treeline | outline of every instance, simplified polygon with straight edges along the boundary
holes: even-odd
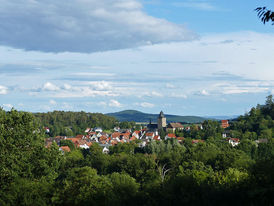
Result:
[[[273,138],[274,136],[274,107],[273,96],[269,95],[266,100],[265,105],[256,105],[258,106],[252,108],[249,113],[246,114],[241,116],[231,125],[231,129],[234,136],[238,136],[241,139],[247,139],[252,140],[268,138]]]
[[[201,143],[193,144],[191,137],[185,138],[184,144],[180,144],[175,140],[170,140],[151,143],[142,148],[135,142],[120,144],[110,148],[110,154],[103,154],[100,146],[94,143],[89,150],[74,149],[71,153],[60,154],[55,143],[48,149],[44,147],[43,137],[39,131],[37,123],[32,114],[14,111],[6,112],[0,109],[0,205],[149,205],[256,205],[274,205],[274,142],[272,136],[267,136],[267,143],[256,144],[252,138],[242,137],[241,143],[234,148],[226,141],[218,136],[218,126],[211,122],[214,127],[205,127],[201,136],[205,141]],[[252,112],[241,117],[231,126],[233,130],[243,134],[247,132],[254,132],[258,138],[263,134],[264,128],[255,129],[246,125],[253,117]],[[269,115],[273,121],[273,118],[270,113],[263,113],[264,109],[271,112],[274,107],[273,101],[270,105],[260,106],[256,108],[262,118],[255,118],[254,125],[259,124]],[[267,129],[273,129],[272,125],[267,125]]]
[[[88,128],[100,127],[105,130],[113,129],[116,126],[120,126],[123,128],[127,127],[130,128],[135,126],[135,122],[123,122],[119,123],[114,117],[107,116],[100,113],[95,113],[77,112],[53,111],[55,112],[41,113],[35,113],[34,115],[37,121],[41,127],[48,127],[50,131],[48,134],[48,136],[52,137],[60,135],[61,136],[74,136],[78,134],[84,134],[85,129]]]

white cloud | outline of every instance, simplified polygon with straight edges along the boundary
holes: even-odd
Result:
[[[51,82],[47,82],[43,85],[42,90],[47,91],[56,91],[60,90],[60,88],[52,83]]]
[[[95,90],[101,91],[110,90],[112,89],[112,87],[109,82],[103,81],[96,81],[92,82],[89,82],[89,85],[91,85],[91,87]]]
[[[4,86],[1,86],[0,84],[0,95],[4,95],[8,93],[8,88]]]
[[[80,52],[90,52],[103,51],[135,47],[143,45],[175,41],[190,40],[197,38],[195,34],[183,26],[174,24],[163,19],[152,17],[145,13],[139,0],[105,0],[101,1],[95,0],[73,0],[69,1],[65,0],[34,1],[16,0],[18,1],[1,0],[0,15],[1,28],[6,28],[0,30],[0,41],[3,45],[30,50],[37,50],[49,52],[61,52],[65,51]]]
[[[55,100],[51,100],[49,101],[50,105],[57,105],[57,102]]]
[[[140,106],[144,108],[153,108],[155,105],[151,103],[145,102],[141,102],[143,103],[135,103],[135,105]]]
[[[150,91],[152,92],[144,92],[144,94],[143,94],[138,95],[141,97],[145,96],[152,97],[163,97],[163,94],[160,93],[155,91]]]
[[[63,87],[63,89],[68,90],[70,90],[72,88],[71,85],[67,84],[64,84]]]
[[[169,95],[170,97],[179,98],[187,99],[188,98],[186,94],[176,93],[174,92]]]
[[[175,85],[168,83],[167,82],[166,87],[170,89],[174,89],[175,87]]]
[[[201,95],[205,95],[205,96],[209,95],[209,92],[204,89],[201,91]]]
[[[122,104],[120,103],[116,100],[112,100],[114,99],[110,100],[110,103],[109,101],[108,106],[113,107],[122,107]]]
[[[173,3],[174,6],[179,7],[189,8],[201,10],[208,11],[212,11],[217,10],[217,8],[208,2],[194,1],[188,1],[186,2],[177,2]]]

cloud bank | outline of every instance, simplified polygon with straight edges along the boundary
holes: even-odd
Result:
[[[147,15],[142,9],[142,4],[136,0],[73,0],[69,1],[63,0],[50,0],[46,1],[38,0],[20,0],[14,1],[4,0],[0,0],[1,5],[0,10],[0,45],[3,45],[28,50],[32,50],[48,52],[84,52],[84,53],[131,48],[145,45],[176,41],[192,40],[196,38],[195,34],[183,26],[177,25],[168,21]]]

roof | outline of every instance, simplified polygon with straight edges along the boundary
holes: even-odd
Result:
[[[71,151],[69,147],[67,146],[61,146],[60,148],[65,152],[70,152]]]
[[[121,133],[119,132],[113,132],[115,133],[112,133],[111,137],[112,135],[112,138],[120,137]]]
[[[81,139],[86,136],[83,135],[78,135],[74,138]]]
[[[160,139],[159,135],[157,135],[152,138],[155,140],[160,140]]]
[[[176,138],[176,135],[174,133],[170,133],[166,135],[168,136],[166,137],[172,138]]]
[[[146,133],[146,136],[153,136],[155,134],[153,132],[150,132]]]
[[[77,138],[68,138],[65,140],[70,140],[71,141],[76,145],[80,144],[79,143],[79,139]]]
[[[168,128],[184,128],[184,126],[180,123],[169,123]]]
[[[235,142],[237,142],[241,141],[237,138],[231,138],[227,139]]]
[[[140,134],[142,132],[138,130],[137,130],[132,133],[135,134],[133,133],[137,134]]]

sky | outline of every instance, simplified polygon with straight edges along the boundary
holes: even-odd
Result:
[[[258,18],[254,9],[260,6],[266,6],[270,9],[274,9],[274,0],[251,0],[247,1],[229,0],[99,0],[45,0],[0,0],[0,106],[7,110],[14,109],[32,112],[46,112],[55,110],[97,112],[104,113],[133,109],[149,113],[158,113],[162,110],[167,114],[207,116],[230,115],[240,115],[249,111],[251,107],[264,103],[266,96],[274,93],[274,27],[271,23],[263,24]]]

